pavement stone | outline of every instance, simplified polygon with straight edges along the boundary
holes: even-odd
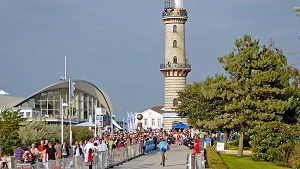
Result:
[[[161,166],[159,163],[159,158],[160,154],[158,150],[153,151],[133,160],[126,162],[121,165],[113,167],[116,169],[185,169],[186,167],[186,160],[187,154],[191,154],[192,150],[185,146],[180,145],[182,146],[174,145],[175,144],[171,145],[171,149],[167,153],[167,158],[165,167]]]

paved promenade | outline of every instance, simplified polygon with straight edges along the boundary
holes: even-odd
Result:
[[[158,150],[151,152],[131,161],[125,163],[119,166],[116,166],[113,168],[118,169],[185,169],[186,167],[186,158],[188,153],[190,154],[193,152],[188,147],[175,145],[174,144],[171,146],[171,150],[167,152],[167,158],[165,167],[162,167],[159,163],[159,158],[160,154],[159,154]]]

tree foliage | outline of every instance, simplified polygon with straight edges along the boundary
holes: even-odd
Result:
[[[72,139],[73,137],[73,142],[83,140],[83,141],[86,140],[90,140],[88,139],[93,138],[94,134],[93,132],[86,127],[79,126],[76,126],[72,127],[73,136]]]
[[[221,127],[224,122],[220,121],[214,121],[214,118],[224,113],[224,106],[227,101],[224,99],[224,95],[222,90],[226,88],[228,82],[226,76],[216,74],[215,77],[207,77],[205,81],[201,82],[195,82],[191,85],[188,85],[186,89],[179,92],[179,98],[180,104],[177,109],[180,116],[184,117],[188,117],[189,123],[195,127],[210,129],[216,129]]]
[[[30,122],[26,121],[27,122],[24,122],[22,127],[20,128],[19,132],[19,136],[22,141],[23,145],[39,144],[40,140],[45,139],[46,139],[53,143],[56,141],[54,140],[61,140],[61,125],[59,124],[47,124],[46,122],[42,121],[34,121]],[[64,139],[65,141],[69,141],[69,131],[67,127],[64,127]]]
[[[8,154],[12,154],[17,145],[17,144],[19,141],[19,137],[18,133],[20,126],[20,125],[25,119],[20,118],[19,116],[20,112],[19,110],[15,111],[7,109],[6,109],[1,112],[0,121],[0,155],[2,152]]]
[[[300,148],[295,145],[299,145],[300,135],[300,125],[292,125],[278,122],[274,121],[275,122],[264,123],[255,127],[250,131],[251,139],[250,143],[252,147],[253,152],[252,159],[260,161],[267,161],[279,163],[288,167],[292,167],[296,161],[300,161],[299,155],[296,155],[299,151],[295,154],[294,151]],[[292,162],[291,159],[295,159]]]
[[[287,64],[287,59],[279,49],[274,47],[273,43],[268,47],[264,45],[260,46],[258,40],[253,40],[249,35],[245,35],[244,37],[235,41],[235,47],[233,51],[222,57],[218,58],[228,76],[218,75],[214,77],[209,77],[204,81],[195,83],[189,86],[184,90],[179,92],[179,100],[181,103],[178,108],[180,117],[189,117],[192,124],[201,127],[230,129],[239,131],[240,135],[239,148],[239,156],[242,156],[243,146],[243,141],[244,133],[255,126],[264,122],[276,121],[290,123],[295,123],[299,117],[299,102],[295,99],[299,97],[299,72],[295,69]]]
[[[19,132],[20,138],[22,141],[23,145],[39,144],[40,140],[45,139],[46,139],[53,143],[57,140],[61,140],[61,125],[59,124],[49,124],[43,121],[34,121],[32,122],[24,122],[22,127],[21,127]],[[87,140],[93,137],[93,132],[88,129],[87,127],[74,126],[70,129],[72,129],[72,137],[73,143],[76,141],[83,140]],[[64,126],[64,139],[68,144],[70,139],[69,138],[70,134],[69,132],[70,128],[68,126]]]

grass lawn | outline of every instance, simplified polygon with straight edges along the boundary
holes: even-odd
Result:
[[[238,146],[234,146],[232,143],[228,142],[227,145],[226,151],[227,150],[238,150]],[[244,150],[250,150],[250,147],[244,147]]]
[[[222,159],[223,159],[225,163],[228,167],[230,169],[288,169],[288,168],[277,166],[275,164],[267,162],[259,162],[253,161],[250,159],[251,158],[246,156],[242,158],[235,157],[237,156],[235,155],[220,154]]]

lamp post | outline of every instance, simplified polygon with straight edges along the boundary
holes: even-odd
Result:
[[[300,7],[294,7],[295,13],[296,11],[296,16],[300,17]]]
[[[138,114],[137,117],[138,123],[137,124],[138,130],[142,130],[143,129],[142,125],[142,121],[141,120],[143,119],[143,115],[142,114]]]
[[[60,104],[61,118],[61,143],[63,143],[64,135],[64,125],[63,127],[64,119],[64,107],[68,107],[69,105],[65,103],[64,104],[62,98],[60,98]]]

